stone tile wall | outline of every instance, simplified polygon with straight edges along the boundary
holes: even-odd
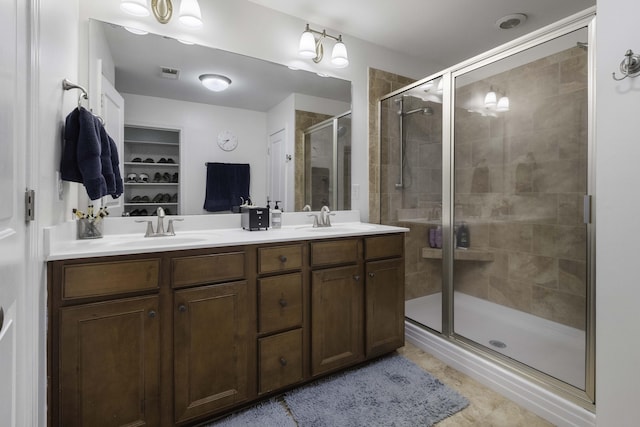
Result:
[[[333,116],[307,111],[295,110],[295,150],[294,154],[295,164],[295,196],[294,211],[301,211],[305,204],[305,191],[307,191],[306,185],[311,185],[311,183],[305,183],[305,171],[310,165],[310,158],[305,158],[305,150],[304,131],[314,125],[322,122],[331,118]]]

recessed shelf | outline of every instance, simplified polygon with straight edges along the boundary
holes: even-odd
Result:
[[[180,165],[177,163],[160,163],[156,162],[152,163],[138,162],[124,162],[125,167],[126,166],[142,166],[163,167],[177,167]]]
[[[460,248],[454,250],[454,260],[465,261],[476,261],[489,262],[494,261],[494,253],[488,250],[468,249],[458,249]],[[442,249],[425,247],[426,248],[422,248],[422,258],[429,259],[442,259]]]
[[[129,140],[125,139],[124,142],[128,144],[141,144],[154,145],[175,146],[179,146],[179,143],[165,142],[146,141],[140,140]]]

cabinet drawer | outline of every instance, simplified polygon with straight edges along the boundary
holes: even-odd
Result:
[[[81,298],[111,295],[132,292],[158,289],[159,281],[160,259],[137,260],[67,265],[63,266],[63,284],[62,297],[66,300]]]
[[[365,238],[365,260],[384,258],[399,257],[403,256],[404,244],[404,234],[393,234],[395,235],[390,235],[371,237]]]
[[[209,255],[174,258],[172,261],[172,286],[175,288],[198,284],[203,284],[243,279],[245,275],[245,252],[229,252]]]
[[[302,245],[296,245],[278,246],[258,249],[258,273],[263,274],[291,270],[300,269],[302,265]]]
[[[259,289],[258,303],[259,321],[259,333],[267,333],[302,325],[302,278],[301,273],[295,273],[293,274],[280,275],[267,278],[259,279],[258,283]]]
[[[311,242],[311,265],[316,266],[333,264],[356,263],[359,259],[359,240],[355,239],[349,239],[343,240],[317,242]]]
[[[265,393],[301,381],[303,377],[302,354],[302,329],[297,329],[258,340],[259,342],[259,393]]]

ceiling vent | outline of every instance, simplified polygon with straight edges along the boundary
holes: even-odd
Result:
[[[161,76],[164,78],[176,80],[178,79],[180,72],[180,70],[175,68],[165,67],[160,67],[161,69]]]

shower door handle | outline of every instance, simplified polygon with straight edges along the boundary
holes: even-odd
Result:
[[[591,212],[592,200],[591,195],[584,195],[583,198],[583,215],[584,223],[586,224],[590,224],[591,222]]]

